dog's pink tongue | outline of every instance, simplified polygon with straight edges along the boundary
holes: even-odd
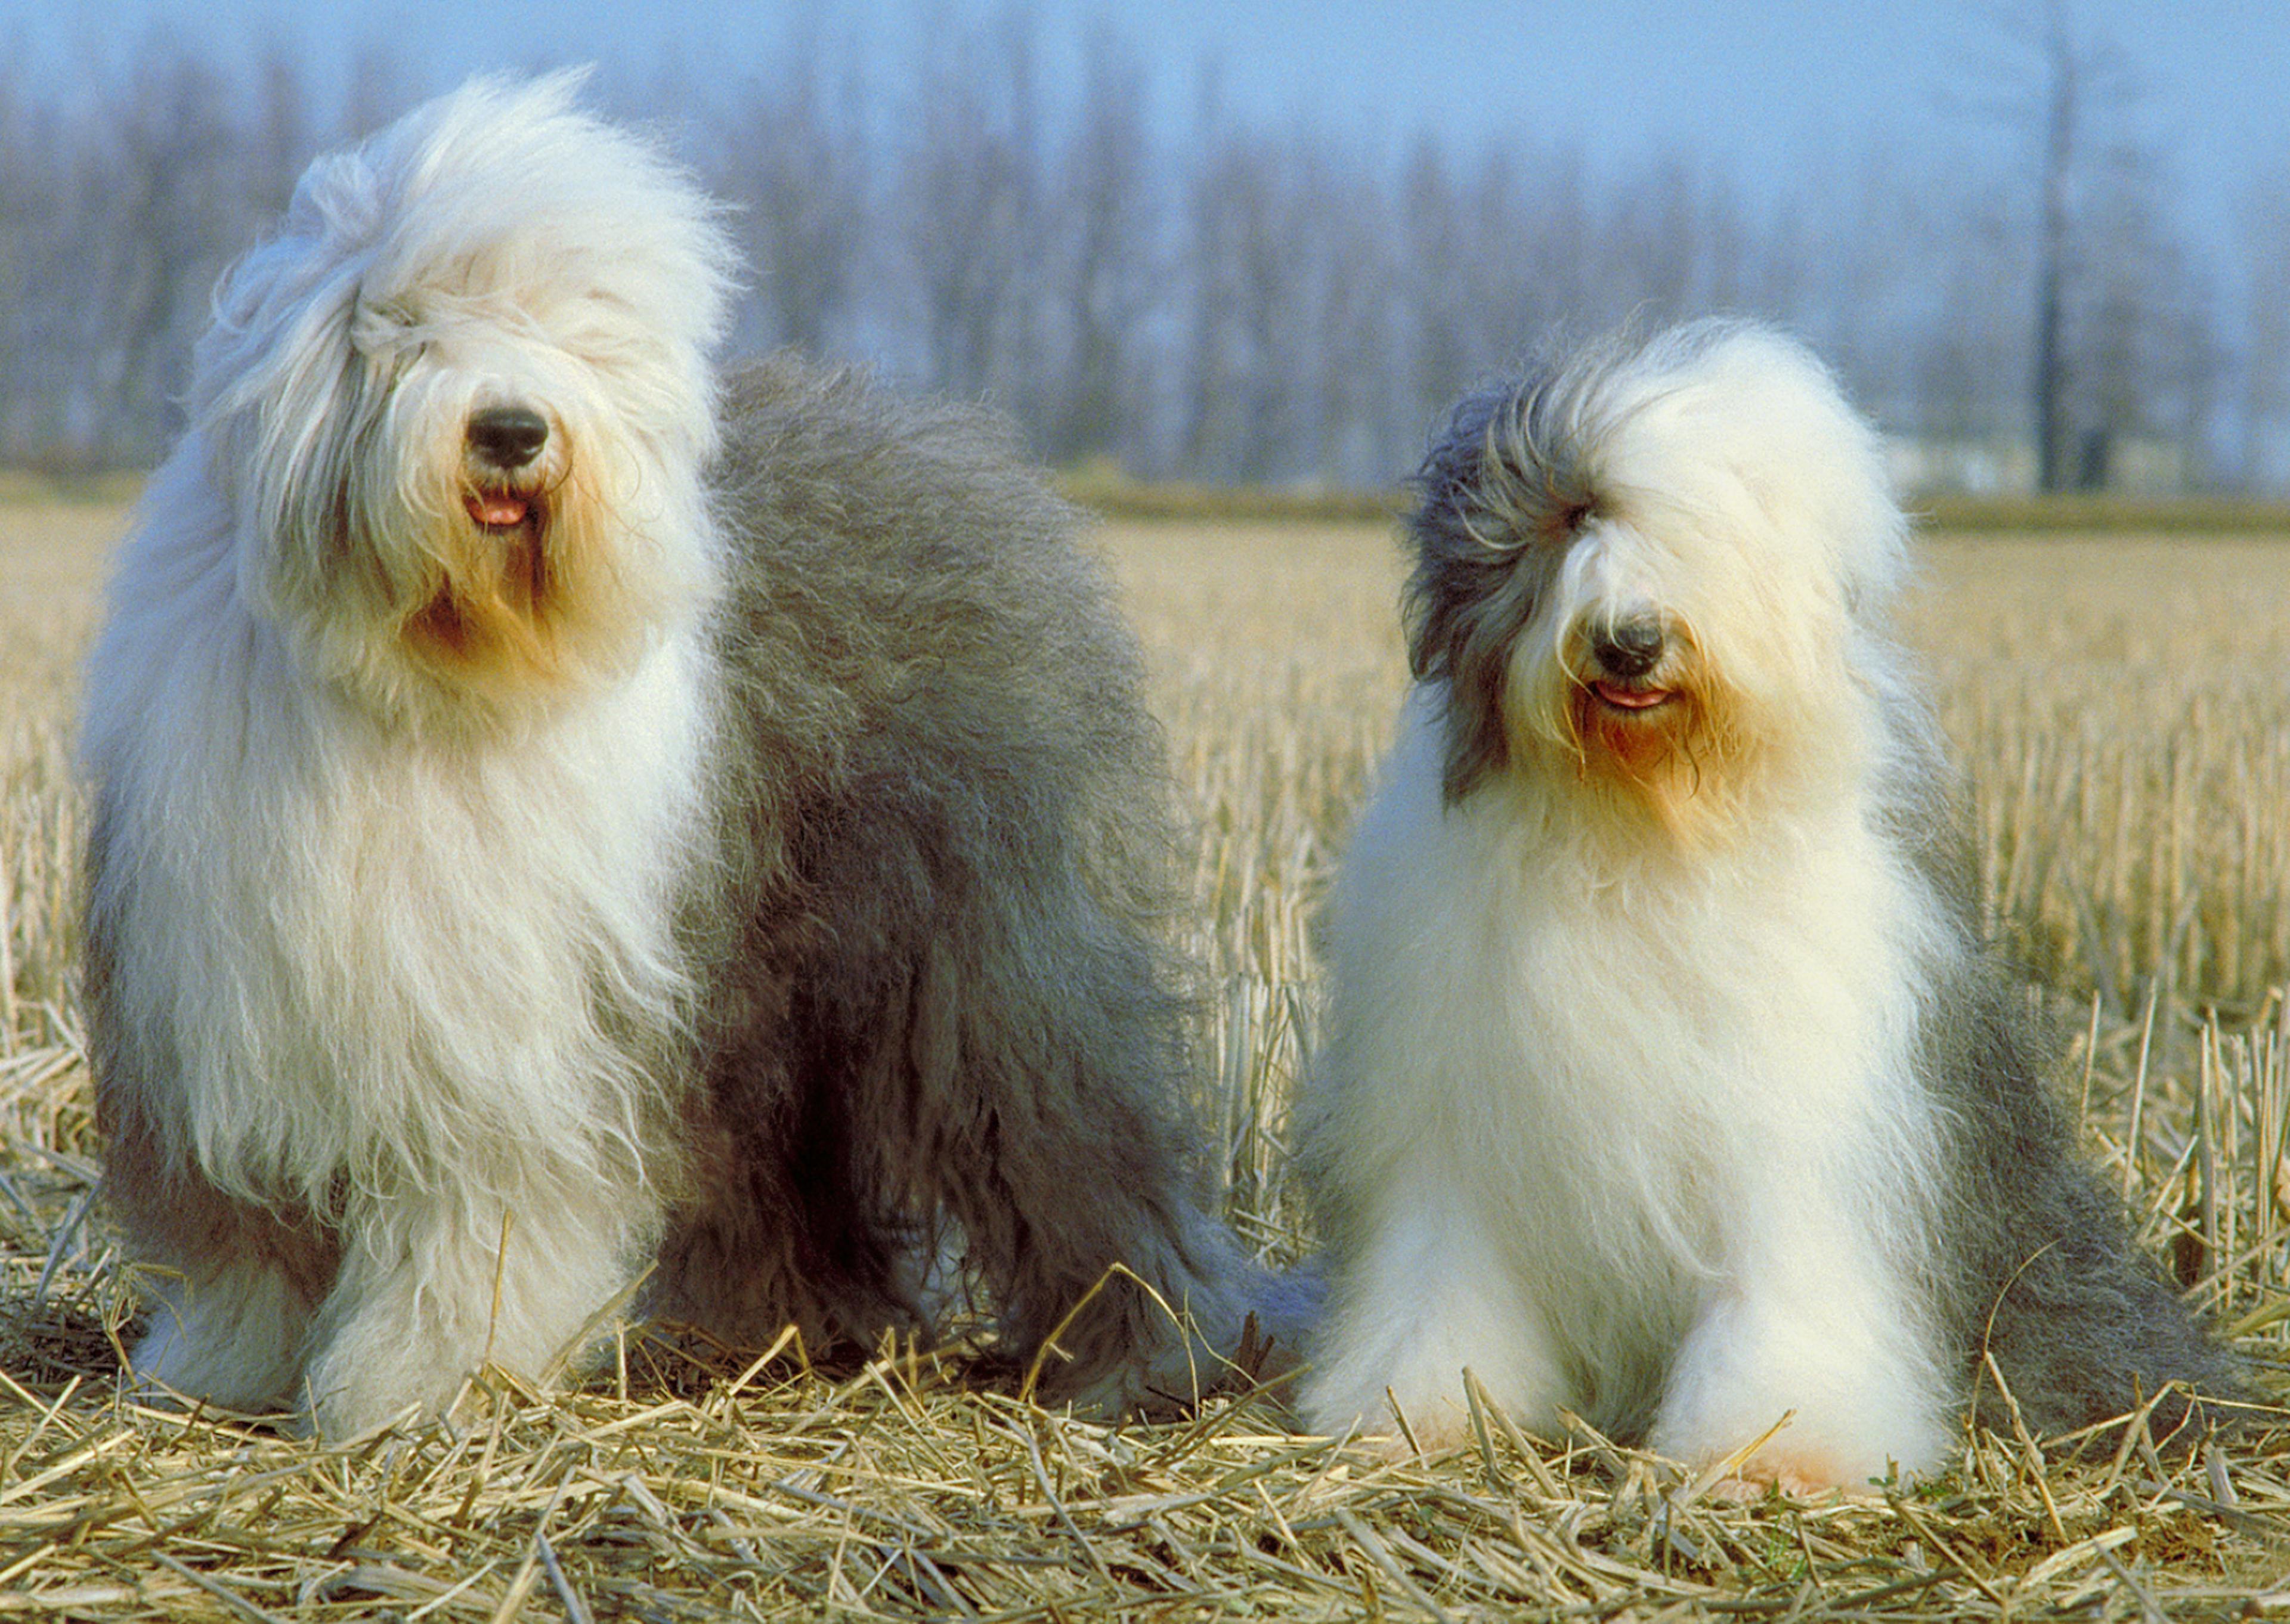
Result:
[[[523,523],[529,506],[524,499],[512,494],[474,492],[466,496],[466,505],[472,516],[480,524],[488,526],[510,526]]]
[[[1625,688],[1601,679],[1595,685],[1599,696],[1607,702],[1622,708],[1646,708],[1658,704],[1669,697],[1669,691],[1660,688],[1637,690]]]

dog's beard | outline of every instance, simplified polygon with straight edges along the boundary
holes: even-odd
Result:
[[[333,677],[389,717],[452,729],[509,722],[623,676],[663,633],[697,608],[713,578],[685,569],[665,529],[678,523],[676,482],[579,457],[509,474],[472,471],[460,456],[434,459],[412,479],[396,475],[387,446],[368,445],[372,455],[352,460],[336,497],[309,504],[329,535],[297,543],[284,556],[326,562],[282,577],[291,588],[273,600],[303,634],[311,672]],[[640,508],[611,500],[620,491],[652,499]]]
[[[557,524],[554,494],[542,487],[471,484],[460,492],[460,508],[441,515],[431,538],[428,592],[404,623],[403,636],[414,659],[438,674],[464,680],[485,679],[547,684],[563,678],[565,656],[561,636],[576,573],[564,557],[570,525]]]
[[[1700,844],[1739,812],[1750,763],[1740,701],[1718,676],[1688,629],[1678,627],[1661,666],[1635,678],[1618,679],[1600,672],[1582,632],[1569,632],[1553,649],[1522,648],[1508,673],[1501,702],[1513,768],[1591,801],[1594,815],[1616,826],[1649,825],[1679,844]]]

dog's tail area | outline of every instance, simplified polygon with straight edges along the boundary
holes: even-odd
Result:
[[[1293,1409],[1293,1389],[1325,1310],[1328,1291],[1324,1257],[1315,1254],[1280,1270],[1251,1265],[1241,1285],[1246,1307],[1236,1344],[1229,1357],[1235,1378],[1275,1396],[1285,1407]]]
[[[1317,1324],[1325,1294],[1317,1260],[1281,1271],[1250,1260],[1230,1231],[1195,1212],[1180,1244],[1139,1268],[1117,1263],[1042,1338],[1025,1388],[1033,1395],[1109,1420],[1125,1414],[1164,1417],[1189,1412],[1211,1395],[1261,1392],[1285,1403]]]

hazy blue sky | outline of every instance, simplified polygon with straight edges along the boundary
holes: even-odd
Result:
[[[1109,28],[1151,73],[1165,127],[1181,132],[1209,66],[1233,110],[1283,122],[1301,108],[1335,140],[1389,146],[1427,128],[1461,146],[1517,135],[1573,137],[1594,161],[1625,162],[1656,148],[1697,153],[1756,188],[1771,176],[1882,148],[1912,162],[1930,153],[1982,148],[2001,159],[2006,138],[1972,108],[2030,89],[2035,59],[2024,43],[2037,0],[1076,0],[1029,7],[1053,89],[1093,28]],[[474,70],[601,59],[638,76],[672,60],[687,76],[752,75],[806,24],[850,44],[887,84],[954,25],[1005,13],[999,0],[898,0],[645,5],[642,0],[551,0],[546,4],[442,0],[0,0],[0,40],[20,42],[10,57],[51,86],[102,70],[156,28],[229,60],[267,37],[284,37],[316,68],[343,62],[360,44],[380,43],[437,89]],[[2143,89],[2144,124],[2166,149],[2198,231],[2216,228],[2248,172],[2290,166],[2290,0],[2074,0],[2079,27],[2113,41]]]

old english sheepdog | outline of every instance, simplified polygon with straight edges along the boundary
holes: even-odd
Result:
[[[1453,1441],[1468,1413],[1464,1373],[1530,1423],[1565,1408],[1673,1458],[1796,1486],[1845,1485],[1941,1463],[1992,1356],[2029,1426],[2058,1431],[2113,1417],[2173,1379],[2230,1387],[2233,1365],[2129,1252],[2121,1216],[2075,1156],[2012,982],[1982,948],[1978,899],[1930,720],[1884,627],[1904,564],[1905,527],[1882,478],[1878,439],[1805,349],[1755,325],[1713,323],[1596,344],[1461,404],[1422,468],[1407,617],[1413,676],[1396,748],[1345,860],[1331,917],[1332,1032],[1306,1100],[1305,1162],[1328,1236],[1333,1302],[1303,1396],[1314,1428],[1389,1432],[1395,1405],[1419,1443]]]
[[[709,369],[732,260],[710,205],[651,143],[583,114],[564,76],[467,86],[307,173],[280,231],[228,276],[196,362],[189,432],[148,492],[90,668],[84,754],[94,788],[85,963],[110,1202],[154,1299],[132,1366],[147,1382],[246,1412],[296,1408],[330,1436],[450,1399],[484,1363],[542,1379],[649,1275],[645,1304],[752,1341],[794,1324],[813,1350],[929,1328],[944,1236],[959,1236],[1014,1359],[1044,1352],[1049,1393],[1113,1405],[1213,1379],[1257,1277],[1203,1207],[1184,1106],[1188,980],[1161,934],[1172,893],[1170,798],[1133,646],[1063,507],[979,412],[897,404],[864,382],[775,360],[717,384]]]

